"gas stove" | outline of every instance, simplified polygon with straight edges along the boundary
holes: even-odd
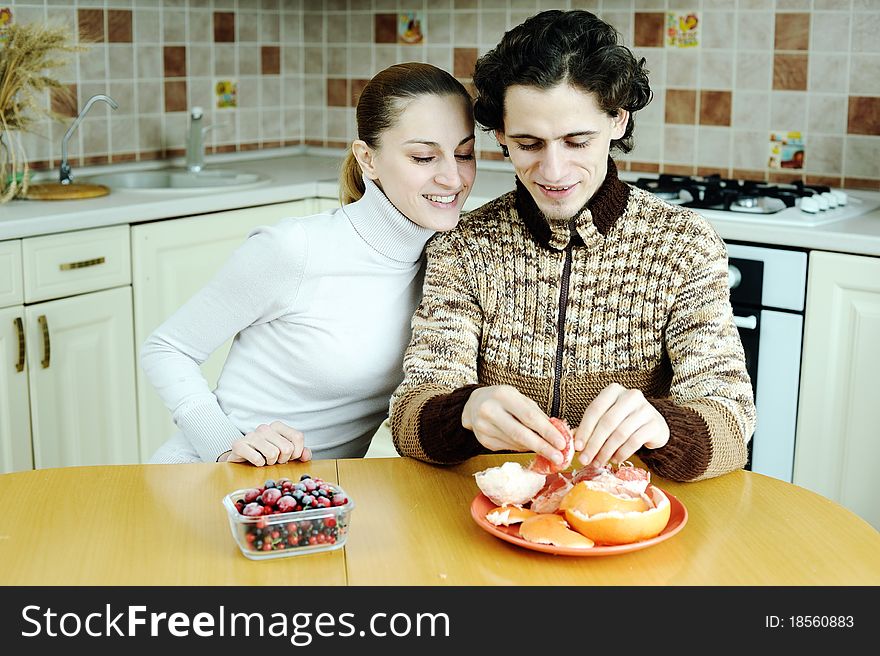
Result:
[[[640,177],[633,184],[656,195],[670,203],[692,208],[709,219],[747,221],[769,224],[810,227],[856,217],[880,207],[880,201],[868,193],[846,192],[821,185],[808,185],[798,181],[790,184],[781,184],[722,178],[719,174],[702,177],[661,174],[655,178]]]

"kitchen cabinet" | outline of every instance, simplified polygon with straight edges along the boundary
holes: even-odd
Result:
[[[19,303],[0,310],[0,365],[0,467],[5,471],[46,467],[137,462],[136,406],[131,294],[129,229],[127,225],[0,242],[0,281],[19,277],[18,294],[13,294],[0,282],[0,297],[6,305],[17,298]]]
[[[880,258],[815,251],[810,253],[805,328],[793,482],[810,489],[844,505],[880,530],[880,478],[876,467],[880,457],[880,406],[877,399],[877,374],[880,366]]]
[[[337,202],[323,197],[302,200],[136,225],[132,227],[132,253],[135,327],[134,332],[138,351],[149,335],[206,283],[256,226],[273,224],[287,216],[304,216],[338,206]],[[155,450],[176,430],[169,412],[139,366],[137,371],[140,447],[140,460],[145,463]],[[202,364],[201,369],[211,388],[215,386],[231,343],[231,338]]]

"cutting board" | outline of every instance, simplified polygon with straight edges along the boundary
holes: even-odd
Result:
[[[40,200],[64,200],[93,198],[107,195],[110,191],[108,187],[104,185],[81,183],[62,184],[57,182],[43,183],[29,185],[25,199]]]

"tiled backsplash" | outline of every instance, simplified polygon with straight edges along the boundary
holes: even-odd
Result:
[[[189,106],[205,107],[209,153],[306,144],[344,148],[354,137],[354,107],[359,91],[374,72],[397,61],[422,60],[444,67],[468,84],[475,59],[495,45],[504,31],[538,11],[550,8],[586,8],[614,24],[637,55],[647,59],[655,100],[636,116],[635,150],[621,161],[625,169],[682,173],[708,173],[776,180],[796,179],[880,190],[880,0],[571,0],[565,3],[534,0],[10,0],[0,2],[18,22],[67,22],[89,48],[60,73],[62,81],[75,87],[78,108],[94,93],[107,93],[120,104],[117,111],[96,104],[70,143],[71,162],[76,165],[162,158],[183,153]],[[770,133],[800,132],[805,154],[803,169],[768,169]],[[24,136],[31,163],[43,168],[57,166],[65,125],[44,123],[41,136]],[[501,158],[493,137],[480,133],[478,152],[483,159]],[[76,107],[55,107],[72,117]],[[679,40],[670,45],[671,27]]]

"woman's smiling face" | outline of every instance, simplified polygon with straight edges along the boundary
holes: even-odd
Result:
[[[408,101],[393,126],[381,133],[377,148],[370,148],[362,141],[354,142],[355,153],[364,173],[376,183],[398,210],[416,224],[435,231],[446,231],[456,227],[463,206],[472,188],[476,173],[474,125],[466,99],[458,95],[423,95]]]
[[[508,147],[510,159],[522,184],[528,189],[540,210],[551,220],[562,220],[572,218],[595,193],[605,179],[611,140],[622,137],[628,121],[628,113],[622,110],[618,116],[610,116],[598,107],[594,95],[564,82],[549,89],[518,85],[509,86],[504,95],[504,131],[495,133],[499,143]]]

